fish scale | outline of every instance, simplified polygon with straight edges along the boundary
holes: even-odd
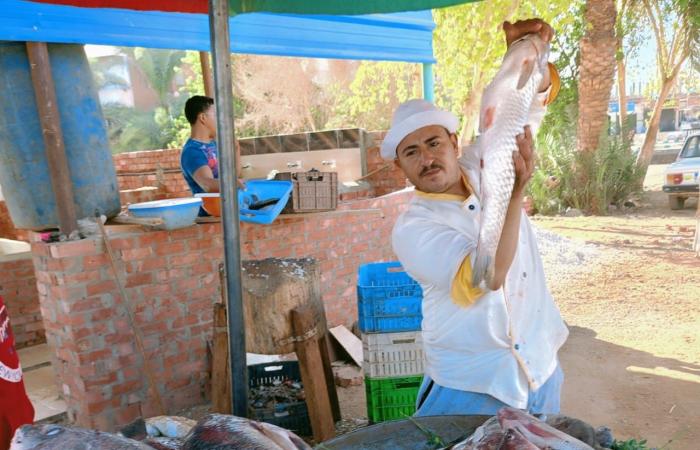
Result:
[[[518,41],[513,43],[506,54],[502,65],[491,83],[485,89],[482,100],[480,126],[483,131],[479,138],[477,146],[482,165],[480,175],[481,211],[481,225],[472,274],[472,286],[479,286],[483,280],[490,284],[495,273],[495,256],[503,227],[515,180],[513,152],[518,150],[515,136],[522,133],[528,119],[528,114],[543,76],[550,47],[536,35],[529,35]],[[534,68],[529,75],[526,82],[518,89],[518,83],[523,80],[526,60],[531,60]]]

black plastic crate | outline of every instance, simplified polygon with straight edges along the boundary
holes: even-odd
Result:
[[[258,421],[270,423],[292,431],[301,436],[312,436],[307,406],[305,400],[294,402],[276,403],[272,408],[257,408],[249,404],[250,418]],[[277,382],[291,381],[301,383],[301,375],[298,361],[283,361],[258,364],[248,366],[249,387],[270,386]]]

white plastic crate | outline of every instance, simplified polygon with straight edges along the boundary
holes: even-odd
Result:
[[[372,378],[403,377],[423,374],[424,366],[424,356],[421,331],[411,331],[409,332],[385,333],[374,333],[362,334],[363,350],[363,368],[366,376]]]

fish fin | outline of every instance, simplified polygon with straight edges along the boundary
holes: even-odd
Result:
[[[484,279],[485,273],[486,275],[486,270],[489,264],[490,257],[482,254],[477,249],[472,270],[472,278],[471,283],[473,287],[479,287]]]
[[[535,58],[527,58],[523,63],[521,69],[520,74],[517,85],[517,89],[520,90],[525,86],[532,75],[536,64]]]

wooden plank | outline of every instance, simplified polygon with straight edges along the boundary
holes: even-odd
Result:
[[[195,219],[196,224],[197,223],[220,223],[221,221],[221,217],[209,216],[202,216],[204,217],[199,217]]]
[[[120,215],[111,219],[112,223],[132,225],[138,225],[154,227],[156,226],[163,225],[164,221],[160,218],[139,218],[130,216]]]
[[[212,403],[212,411],[216,413],[227,414],[231,414],[231,403],[229,367],[228,356],[228,333],[226,313],[226,306],[222,303],[214,303],[214,314],[212,356],[212,389],[211,393]]]
[[[54,84],[50,68],[50,61],[46,43],[40,42],[26,42],[27,53],[35,95],[37,110],[41,126],[50,178],[51,185],[55,196],[60,231],[67,236],[78,229],[72,182],[63,138]]]
[[[342,417],[339,403],[338,394],[336,389],[334,376],[332,368],[330,353],[330,341],[328,329],[325,329],[319,339],[318,343],[322,358],[324,371],[329,398],[333,414],[334,423],[340,421]]]
[[[300,306],[291,311],[295,335],[301,339],[296,342],[296,353],[299,361],[303,385],[314,438],[317,442],[322,442],[335,436],[334,417],[325,376],[322,356],[319,346],[319,335],[317,334],[307,337],[309,332],[318,326],[314,310],[307,306]]]
[[[329,329],[330,332],[337,341],[348,353],[356,364],[360,367],[362,367],[363,357],[363,352],[362,341],[343,325],[342,325]]]

